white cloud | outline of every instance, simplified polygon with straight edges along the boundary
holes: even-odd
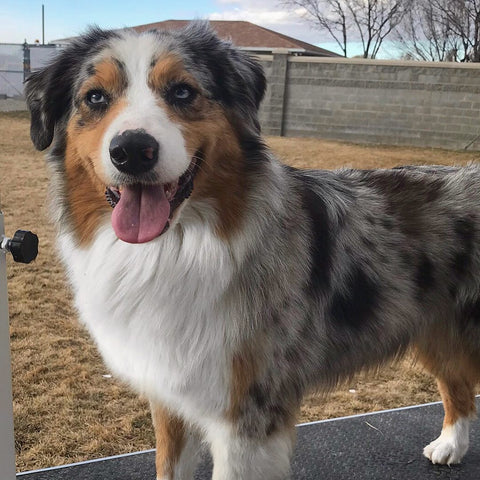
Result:
[[[209,15],[209,19],[214,20],[241,20],[248,21],[260,24],[278,25],[291,23],[291,13],[283,11],[254,10],[245,10],[236,8],[232,10],[221,12],[215,12]]]
[[[260,7],[258,1],[250,0],[217,0],[218,11],[208,15],[209,20],[227,20],[248,21],[293,37],[313,44],[317,44],[325,40],[325,36],[320,32],[314,30],[304,17],[305,9],[297,9],[292,11],[283,6],[279,6],[279,2],[275,0],[262,1]]]

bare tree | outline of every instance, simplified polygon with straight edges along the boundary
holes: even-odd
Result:
[[[384,40],[402,20],[405,15],[409,10],[410,0],[346,0],[347,7],[353,19],[353,23],[361,40],[363,47],[363,54],[364,58],[376,58],[380,48]]]
[[[397,35],[405,51],[410,58],[423,60],[440,61],[463,61],[480,62],[480,0],[414,0],[411,10],[397,30]]]
[[[283,0],[282,4],[289,8],[300,8],[304,10],[306,18],[317,28],[328,33],[340,47],[344,55],[347,56],[347,42],[353,40],[359,40],[363,43],[363,58],[376,58],[383,41],[401,21],[410,7],[411,0]]]
[[[305,11],[305,17],[314,27],[327,32],[333,38],[340,48],[344,56],[347,57],[347,32],[349,27],[348,18],[348,9],[344,0],[284,0],[281,4],[291,9],[300,8]]]
[[[445,17],[449,23],[455,36],[457,36],[462,45],[464,56],[464,61],[480,62],[480,0],[452,0],[449,2],[443,2],[439,0],[432,0],[435,6]]]
[[[397,29],[397,37],[404,52],[404,57],[408,59],[430,61],[457,61],[460,54],[461,56],[461,43],[458,38],[454,33],[451,23],[448,17],[445,13],[444,8],[447,8],[451,0],[416,0],[413,4],[411,9],[405,17],[402,23]]]

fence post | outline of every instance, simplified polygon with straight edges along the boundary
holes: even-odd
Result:
[[[283,136],[284,134],[285,112],[285,107],[287,83],[289,49],[273,49],[272,75],[269,80],[271,85],[271,96],[270,100],[271,104],[271,111],[269,121],[270,129],[269,134]]]
[[[23,69],[24,81],[28,78],[31,72],[31,68],[30,49],[28,43],[25,41],[23,45]]]
[[[11,364],[10,355],[10,342],[7,286],[6,253],[0,248],[0,462],[1,478],[7,480],[15,480],[15,453],[14,440],[13,417]],[[0,210],[0,241],[4,235],[4,222],[3,215]]]

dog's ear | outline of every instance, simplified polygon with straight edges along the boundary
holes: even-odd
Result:
[[[262,67],[252,56],[245,52],[237,49],[229,42],[220,39],[207,22],[197,21],[190,24],[183,32],[182,39],[191,55],[192,64],[194,69],[203,68],[209,72],[208,87],[215,99],[219,100],[226,106],[245,117],[251,118],[256,117],[259,106],[263,98],[266,87],[266,81]],[[204,72],[200,70],[199,73],[202,77]]]
[[[246,89],[252,97],[256,108],[258,109],[265,93],[266,87],[266,80],[262,66],[250,55],[245,52],[234,50],[232,52],[232,61],[234,66],[240,77],[239,80],[245,85]]]
[[[55,123],[61,115],[58,111],[60,106],[66,107],[66,101],[59,95],[55,89],[54,74],[56,70],[56,64],[53,64],[48,67],[40,71],[33,73],[27,80],[25,86],[25,93],[28,107],[31,114],[31,122],[30,133],[33,144],[39,150],[44,150],[50,145],[53,139]]]
[[[91,28],[86,34],[75,40],[65,49],[47,66],[41,70],[30,75],[25,84],[25,93],[27,104],[31,114],[31,138],[33,143],[38,150],[44,150],[52,143],[56,126],[67,117],[71,110],[74,89],[85,57],[96,45],[110,37],[113,33],[95,28]]]
[[[242,51],[232,49],[230,52],[230,59],[232,63],[232,68],[225,73],[231,77],[231,109],[235,117],[239,116],[248,122],[254,128],[252,129],[259,134],[261,129],[258,117],[258,112],[260,104],[263,99],[266,88],[266,79],[261,65],[248,54]]]

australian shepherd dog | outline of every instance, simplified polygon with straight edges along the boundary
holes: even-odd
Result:
[[[270,152],[261,139],[257,112],[267,84],[259,62],[216,36],[205,22],[195,22],[182,31],[105,31],[93,29],[71,43],[46,68],[31,75],[26,84],[33,143],[39,151],[50,147],[48,155],[59,244],[79,313],[111,371],[150,400],[157,441],[157,479],[192,480],[201,443],[208,444],[214,461],[214,480],[274,480],[289,478],[296,415],[304,393],[310,389],[326,391],[356,372],[377,366],[411,348],[437,380],[446,411],[441,435],[423,450],[432,463],[451,464],[460,462],[469,445],[469,422],[475,414],[475,386],[480,376],[480,171],[478,167],[403,167],[387,170],[302,171],[283,165]]]

